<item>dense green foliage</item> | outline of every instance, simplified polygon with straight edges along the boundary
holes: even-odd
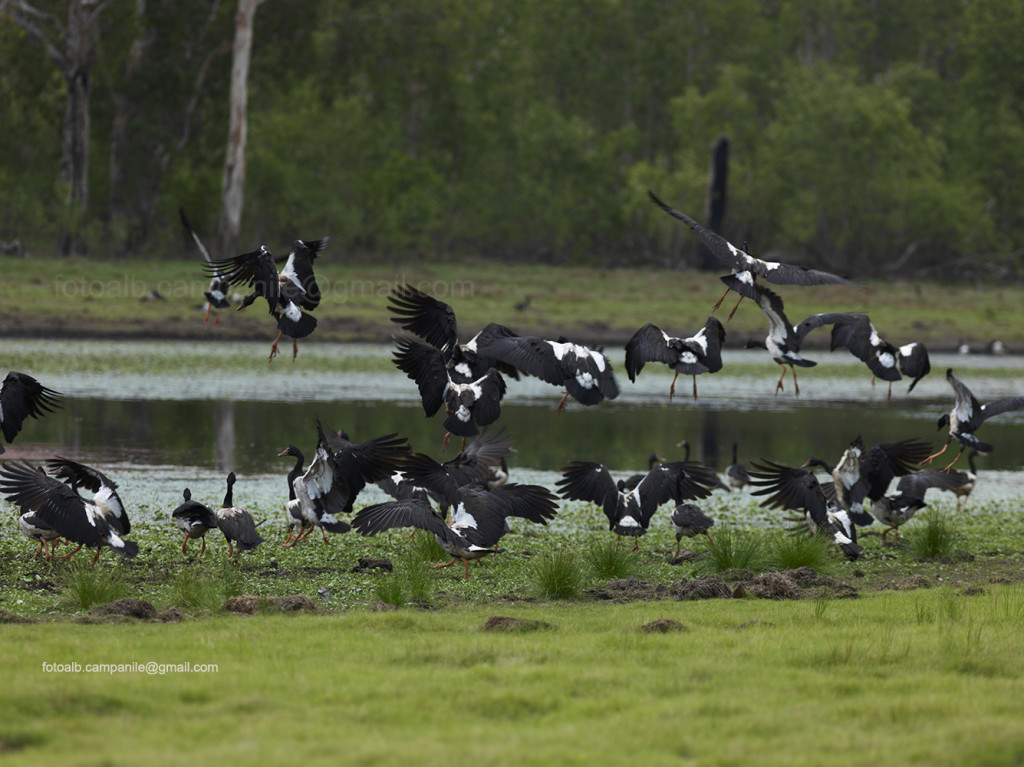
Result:
[[[249,160],[243,242],[272,244],[329,233],[340,250],[365,256],[451,258],[467,254],[583,263],[694,263],[697,255],[693,236],[646,202],[647,187],[698,218],[703,217],[711,145],[720,134],[730,137],[729,204],[723,233],[733,241],[858,276],[970,267],[991,274],[1013,274],[1024,229],[1020,53],[1012,44],[1024,29],[1024,7],[999,0],[886,0],[861,4],[846,0],[543,1],[385,0],[310,0],[301,7],[269,1],[257,13],[249,108]],[[91,253],[182,253],[176,210],[182,204],[214,242],[226,133],[234,3],[187,0],[175,3],[113,3],[100,19],[92,83],[90,197],[81,228]],[[50,251],[67,216],[58,172],[65,82],[34,39],[9,17],[0,14],[0,84],[6,127],[0,138],[0,241],[19,237],[28,249]],[[35,7],[65,17],[67,0],[36,0]]]

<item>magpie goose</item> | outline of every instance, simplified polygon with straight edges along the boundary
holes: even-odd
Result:
[[[233,486],[236,481],[236,475],[232,472],[227,475],[226,482],[227,487],[222,506],[215,513],[217,524],[229,545],[229,559],[233,556],[235,546],[240,551],[252,550],[265,541],[257,532],[255,523],[249,511],[241,507],[235,506],[233,502]]]
[[[453,507],[453,518],[449,524],[427,501],[416,499],[390,501],[365,507],[359,511],[353,520],[353,527],[363,535],[372,536],[390,528],[415,527],[433,533],[439,544],[452,559],[446,563],[436,563],[434,567],[449,567],[459,560],[465,563],[464,577],[468,578],[469,562],[502,550],[495,548],[505,532],[507,517],[516,516],[545,525],[557,512],[557,498],[545,488],[533,485],[506,486],[491,492],[479,485],[467,485],[458,489],[458,500]]]
[[[646,533],[652,517],[659,505],[671,499],[677,504],[683,501],[709,496],[717,478],[711,470],[697,462],[670,462],[657,465],[631,490],[626,490],[624,481],[615,481],[607,468],[598,462],[574,461],[563,468],[561,479],[556,483],[563,498],[586,501],[601,505],[609,524],[609,530],[617,534],[617,544],[623,535],[637,539]],[[634,550],[639,550],[638,540],[634,540]]]
[[[732,463],[726,468],[725,472],[727,483],[732,489],[741,490],[745,485],[749,483],[750,479],[746,466],[738,461],[738,443],[734,441],[732,445]]]
[[[634,381],[646,362],[663,362],[676,372],[670,388],[670,401],[673,397],[676,379],[680,373],[693,376],[693,398],[697,399],[696,375],[718,372],[722,366],[720,350],[725,340],[725,330],[717,318],[709,317],[704,326],[691,337],[682,338],[671,336],[652,323],[646,324],[637,331],[626,345],[625,367],[630,380]]]
[[[872,386],[876,377],[889,382],[888,398],[891,398],[891,384],[905,376],[913,379],[907,391],[912,391],[918,381],[930,372],[930,361],[926,347],[922,343],[914,342],[897,347],[881,338],[867,315],[855,313],[824,313],[811,316],[797,326],[797,334],[803,336],[812,329],[828,324],[832,324],[831,351],[845,347],[857,358],[866,364],[872,373]]]
[[[752,347],[765,348],[776,363],[782,366],[782,372],[776,386],[775,395],[782,389],[785,376],[785,366],[789,365],[793,376],[795,394],[799,396],[799,389],[795,370],[795,366],[808,367],[816,366],[816,362],[802,358],[800,354],[800,346],[804,337],[810,328],[800,330],[791,325],[784,312],[784,306],[781,298],[771,290],[761,287],[754,299],[758,304],[769,321],[769,332],[763,342],[751,341],[747,344],[748,348]],[[731,279],[727,277],[722,280]]]
[[[871,501],[871,512],[878,521],[887,527],[882,533],[883,542],[890,531],[899,536],[898,528],[904,524],[920,509],[925,507],[925,495],[927,490],[933,488],[954,491],[959,485],[959,479],[951,474],[938,470],[922,470],[903,475],[897,484],[897,492],[891,495],[885,495]]]
[[[503,428],[486,431],[450,460],[441,463],[422,453],[413,454],[404,461],[401,467],[402,477],[410,486],[423,489],[440,507],[443,513],[457,501],[459,488],[472,484],[489,482],[495,465],[500,463],[511,448],[512,441],[508,439]]]
[[[758,302],[758,293],[761,289],[756,283],[756,278],[761,278],[776,284],[801,285],[848,284],[847,280],[835,274],[779,262],[761,260],[736,247],[719,235],[701,225],[693,219],[663,202],[649,189],[649,195],[653,202],[670,215],[682,221],[690,227],[698,238],[715,256],[725,266],[732,270],[732,274],[722,278],[728,288],[740,294],[740,302],[744,296]],[[712,309],[716,311],[724,299],[727,291]],[[728,319],[736,312],[735,306]]]
[[[53,557],[57,546],[60,540],[60,535],[52,526],[47,523],[39,512],[26,509],[19,517],[19,525],[22,532],[31,539],[39,542],[39,548],[33,553],[31,560],[42,553],[47,560]],[[50,544],[49,549],[46,544]]]
[[[506,391],[506,383],[496,368],[490,368],[477,380],[461,382],[453,378],[441,351],[430,345],[407,339],[397,339],[393,362],[411,379],[417,382],[425,415],[431,418],[444,404],[446,415],[443,425],[446,431],[444,442],[446,447],[450,433],[465,438],[477,435],[481,428],[494,423],[500,415],[500,402]]]
[[[513,366],[499,361],[480,350],[496,337],[515,335],[513,331],[497,323],[489,323],[466,343],[460,343],[457,323],[454,309],[448,304],[406,283],[393,289],[388,301],[392,319],[404,329],[420,337],[430,346],[438,350],[454,382],[464,384],[479,380],[493,368],[511,377],[518,378],[518,373]]]
[[[42,522],[63,538],[80,546],[62,558],[69,558],[84,546],[97,549],[91,564],[95,565],[104,546],[128,558],[136,556],[139,548],[135,542],[123,540],[118,533],[118,520],[128,521],[115,493],[106,485],[91,499],[85,499],[71,486],[44,473],[40,468],[23,461],[6,463],[0,469],[0,487],[7,500],[27,510],[34,511]],[[114,507],[118,508],[120,517],[113,513]]]
[[[586,407],[618,397],[619,391],[610,363],[601,350],[573,343],[563,336],[554,341],[536,337],[505,335],[492,337],[486,345],[482,345],[481,351],[525,374],[566,389],[565,393],[555,411],[563,412],[569,395]]]
[[[199,557],[205,552],[206,540],[205,536],[209,530],[218,528],[217,517],[209,507],[197,501],[192,500],[190,488],[184,488],[183,493],[183,503],[171,512],[171,516],[174,522],[184,534],[182,549],[183,554],[187,554],[187,545],[189,540],[202,539],[202,545]]]
[[[339,518],[352,512],[355,499],[368,482],[378,482],[393,474],[410,451],[405,438],[392,433],[361,443],[353,443],[336,432],[331,432],[317,419],[316,424],[318,439],[314,457],[308,468],[303,471],[304,456],[296,446],[290,445],[278,455],[295,457],[296,464],[288,476],[289,498],[287,506],[290,532],[284,546],[293,546],[307,537],[314,527],[319,527],[325,544],[328,540],[325,532],[344,533],[351,529],[349,524]],[[292,538],[296,525],[300,529]]]
[[[6,442],[11,443],[19,433],[27,417],[38,418],[60,407],[60,393],[41,384],[32,376],[12,370],[6,376],[0,388],[0,429]],[[6,452],[4,446],[0,442],[0,453]]]
[[[112,529],[120,535],[127,535],[132,528],[125,508],[117,492],[118,485],[99,470],[59,456],[55,458],[47,460],[46,464],[53,476],[61,479],[77,493],[80,486],[93,493],[91,501],[107,519]]]
[[[714,520],[709,517],[695,504],[684,503],[679,505],[673,510],[670,519],[675,532],[676,546],[674,557],[679,557],[681,537],[693,538],[702,534],[707,536],[709,540],[714,540],[708,531],[714,524]]]
[[[929,454],[931,448],[927,442],[914,438],[888,443],[879,443],[869,449],[865,448],[862,438],[859,434],[849,445],[834,468],[817,459],[810,459],[805,465],[819,464],[832,474],[836,500],[850,515],[856,524],[862,526],[871,524],[870,506],[886,494],[892,479],[910,474],[919,462]]]
[[[297,355],[297,339],[309,336],[316,327],[317,319],[307,312],[317,309],[321,296],[313,270],[313,264],[320,251],[326,246],[327,238],[309,241],[295,240],[283,270],[278,274],[273,253],[263,244],[256,250],[232,258],[211,262],[206,266],[209,273],[222,273],[231,285],[251,286],[254,291],[242,300],[237,310],[245,309],[260,297],[267,299],[270,314],[277,318],[279,334],[272,344],[269,360],[278,355],[278,343],[284,335],[293,339],[293,360]]]
[[[203,292],[207,302],[204,320],[204,325],[208,323],[211,310],[216,309],[215,325],[219,324],[220,310],[230,307],[229,295],[231,284],[220,269],[216,267],[208,250],[188,220],[183,208],[179,207],[179,214],[181,222],[187,233],[204,258],[210,273],[210,281],[207,291]]]
[[[941,415],[937,422],[938,429],[948,427],[948,433],[942,449],[922,460],[920,465],[926,465],[944,453],[954,438],[960,442],[960,448],[955,458],[945,467],[946,471],[956,464],[966,447],[971,447],[983,456],[993,450],[993,446],[979,440],[974,434],[988,418],[1024,407],[1024,396],[1012,396],[1000,398],[982,405],[966,385],[957,379],[951,367],[946,373],[946,378],[954,390],[955,402],[949,413]]]
[[[856,529],[847,512],[828,496],[825,490],[812,471],[805,468],[794,468],[763,459],[761,463],[753,462],[750,474],[751,484],[758,487],[752,494],[756,496],[771,496],[760,504],[767,508],[785,508],[801,512],[811,534],[826,536],[837,545],[848,559],[855,560],[863,554],[863,549],[856,541]]]

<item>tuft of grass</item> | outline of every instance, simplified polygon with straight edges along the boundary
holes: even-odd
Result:
[[[64,609],[79,610],[88,610],[95,606],[128,597],[131,591],[119,569],[112,568],[95,569],[80,561],[64,577],[59,602]]]
[[[762,537],[750,531],[744,531],[728,527],[724,527],[715,533],[714,539],[707,541],[707,556],[702,559],[699,565],[700,569],[712,572],[721,572],[733,569],[756,569],[759,564],[763,549]]]
[[[409,546],[405,556],[405,561],[421,564],[446,561],[450,558],[437,541],[433,534],[418,529],[410,540]]]
[[[433,585],[435,581],[430,572],[426,559],[403,559],[400,565],[390,574],[382,577],[374,586],[374,593],[379,601],[396,606],[402,606],[410,603],[424,605],[429,603]]]
[[[173,604],[191,611],[203,613],[212,613],[218,611],[227,598],[238,595],[237,584],[237,576],[231,580],[211,576],[204,572],[191,568],[183,568],[171,583],[171,600]]]
[[[954,533],[945,515],[938,512],[932,511],[920,517],[923,524],[914,525],[907,533],[905,538],[909,545],[911,553],[918,558],[929,559],[950,556],[954,550]]]
[[[627,577],[638,574],[641,568],[641,562],[637,552],[633,551],[628,547],[618,547],[615,542],[610,539],[605,538],[600,540],[593,540],[583,551],[583,558],[590,572],[598,579],[611,579]]]
[[[780,531],[770,537],[767,544],[767,565],[779,569],[794,569],[802,567],[811,567],[820,572],[825,572],[832,568],[833,559],[829,542],[821,535],[809,535],[803,534],[793,535]]]
[[[584,577],[579,556],[572,549],[555,549],[537,558],[532,571],[534,585],[542,597],[553,599],[574,599],[579,597],[584,584]]]

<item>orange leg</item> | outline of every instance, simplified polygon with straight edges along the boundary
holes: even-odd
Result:
[[[230,538],[227,539],[229,546],[229,553],[228,557],[229,559],[233,557],[233,546],[232,542]]]
[[[44,551],[46,545],[46,541],[44,539],[40,539],[40,543],[38,548],[32,555],[29,559],[34,559],[38,556]],[[49,558],[48,556],[45,558]]]
[[[205,551],[206,543],[205,534],[202,540],[202,544],[201,551],[199,557],[201,559]]]
[[[936,453],[926,458],[919,463],[919,466],[929,465],[933,460],[943,454],[947,449],[950,443],[948,438],[942,449]]]
[[[97,547],[96,553],[92,561],[91,567],[94,568],[102,551],[102,547]]]
[[[182,548],[183,555],[187,555],[187,543],[189,538],[189,534],[185,532],[183,541]]]
[[[293,339],[293,362],[297,356],[297,339]]]
[[[678,558],[680,550],[680,542],[677,538],[677,542],[674,555],[674,558]]]
[[[738,308],[744,297],[741,295],[739,299],[728,316],[727,321],[731,320],[736,312]]]
[[[674,395],[675,384],[678,377],[678,372],[677,370],[674,377],[670,389],[670,401],[673,399]]]
[[[693,397],[695,401],[698,397],[697,394],[697,390],[696,375],[694,375],[693,378]]]
[[[783,384],[785,376],[785,368],[783,365],[781,375],[777,382],[775,393],[776,397],[779,391],[785,390]]]
[[[321,526],[320,530],[321,529],[323,540],[325,544],[329,544],[330,542],[326,535],[326,529]]]
[[[219,325],[219,320],[220,310],[218,310],[215,316],[215,326]]]
[[[206,310],[204,318],[204,325],[208,324],[209,317],[211,309],[211,305],[207,302]]]
[[[269,356],[268,361],[273,360],[278,354],[278,344],[283,336],[283,331],[280,331],[277,337],[272,344],[271,351]]]
[[[961,444],[960,450],[957,454],[953,461],[948,464],[942,471],[947,474],[957,462],[960,458],[962,454],[965,446]]]
[[[566,392],[560,402],[556,409],[556,413],[561,413],[565,411],[566,401],[569,395],[568,391]]]
[[[714,305],[711,312],[717,311],[720,307],[726,296],[728,295],[729,289],[727,288],[725,292],[720,298]]]
[[[797,381],[797,377],[796,373],[795,366],[790,366],[791,368],[794,383],[795,391],[795,395],[799,397],[799,389]]]
[[[59,558],[66,560],[70,559],[73,556],[82,548],[83,544],[79,544],[77,548],[76,548],[71,552],[69,554],[63,555]]]

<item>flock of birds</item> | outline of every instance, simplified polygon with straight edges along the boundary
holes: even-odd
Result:
[[[452,306],[410,285],[400,285],[388,296],[390,318],[411,335],[395,339],[394,364],[416,384],[427,418],[444,409],[445,448],[451,435],[463,438],[461,452],[443,464],[412,450],[405,438],[393,433],[359,443],[317,421],[316,447],[311,461],[293,444],[278,455],[296,459],[287,477],[286,547],[297,546],[318,529],[322,538],[355,530],[368,537],[393,528],[420,528],[432,534],[454,562],[469,563],[495,552],[512,516],[544,525],[556,515],[560,498],[594,503],[604,511],[610,532],[634,539],[634,549],[661,505],[671,502],[677,556],[682,537],[709,536],[714,522],[693,502],[750,484],[765,507],[794,510],[810,532],[828,536],[848,558],[861,556],[856,529],[880,521],[883,540],[923,507],[925,492],[933,487],[967,497],[977,480],[973,459],[993,449],[974,434],[989,417],[1024,407],[1024,396],[1005,397],[982,405],[950,369],[946,372],[956,402],[937,422],[949,431],[942,449],[933,454],[929,444],[916,438],[866,448],[858,436],[834,465],[813,457],[797,468],[762,459],[748,469],[738,461],[736,442],[724,482],[713,469],[686,456],[678,462],[651,455],[647,472],[618,480],[599,462],[573,461],[563,468],[556,494],[543,486],[508,482],[507,453],[515,448],[502,427],[489,428],[499,420],[507,379],[530,375],[565,390],[556,410],[563,410],[568,397],[590,407],[620,393],[605,353],[567,340],[521,336],[502,324],[491,323],[463,343]],[[790,285],[838,284],[846,280],[831,273],[754,258],[651,194],[653,202],[686,224],[732,273],[721,278],[729,291],[756,302],[770,322],[763,346],[783,369],[775,388],[781,391],[788,365],[798,394],[795,368],[816,364],[800,356],[800,341],[815,328],[832,325],[832,349],[846,347],[884,381],[911,378],[910,390],[930,369],[927,352],[919,342],[896,348],[881,338],[865,314],[819,313],[793,326],[785,316],[781,298],[757,280]],[[40,544],[34,555],[54,556],[59,540],[78,545],[65,559],[84,547],[95,549],[94,565],[104,547],[130,558],[138,553],[117,484],[98,470],[59,456],[38,467],[26,461],[6,461],[0,468],[0,492],[19,509],[21,530]],[[295,358],[298,340],[313,332],[321,296],[312,266],[328,240],[295,241],[281,271],[268,247],[223,260],[213,260],[182,212],[182,222],[202,253],[210,283],[206,317],[229,306],[232,286],[250,287],[238,310],[265,298],[279,330],[269,353],[273,360],[283,337],[291,338]],[[696,376],[721,370],[725,328],[713,315],[692,337],[674,337],[649,322],[626,343],[625,369],[632,382],[647,363],[661,362],[676,372],[668,397],[672,399],[678,374],[693,376],[693,397],[697,397]],[[233,501],[234,473],[228,474],[223,505],[215,510],[193,499],[188,488],[171,518],[181,532],[183,555],[190,541],[200,540],[205,553],[206,533],[217,528],[228,542],[228,557],[264,543],[252,515]],[[24,373],[10,372],[0,388],[0,430],[10,443],[29,417],[39,417],[59,407],[61,395]],[[373,482],[393,498],[355,510],[356,496]],[[955,438],[961,449],[944,469],[921,469],[946,451]],[[971,472],[952,470],[965,448],[970,448]],[[895,493],[887,490],[899,478]]]

